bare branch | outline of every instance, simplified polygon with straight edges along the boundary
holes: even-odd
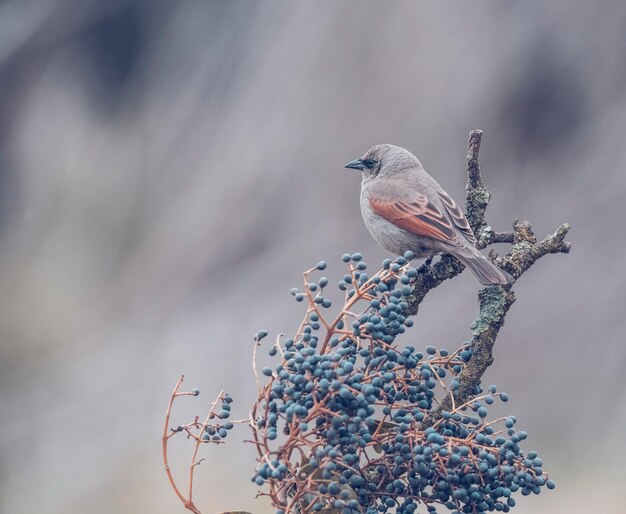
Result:
[[[467,179],[466,192],[466,216],[473,231],[478,236],[482,227],[486,225],[485,216],[485,212],[489,201],[491,197],[491,192],[487,190],[482,179],[479,163],[479,153],[483,132],[480,130],[471,130],[468,142],[468,150],[466,158]]]
[[[477,244],[477,248],[482,249],[489,245],[497,243],[505,243],[514,244],[514,232],[496,232],[491,226],[486,226],[482,231],[478,240]]]
[[[210,407],[207,415],[203,422],[200,422],[199,417],[195,416],[194,420],[189,423],[170,428],[170,421],[173,405],[176,398],[182,396],[199,396],[199,389],[194,389],[189,392],[179,392],[180,388],[184,380],[184,375],[181,375],[175,386],[168,403],[162,438],[162,452],[163,462],[170,485],[186,509],[196,514],[202,514],[193,501],[193,489],[195,468],[206,459],[198,459],[198,451],[202,443],[209,443],[222,444],[221,438],[216,436],[216,440],[209,438],[209,429],[214,435],[216,428],[220,429],[220,425],[210,426],[209,421],[220,415],[216,415],[216,408],[219,401],[232,401],[222,390]],[[180,433],[184,433],[189,438],[194,440],[194,447],[189,468],[188,491],[188,497],[183,494],[176,483],[168,462],[168,444],[171,437],[175,436]],[[232,421],[231,423],[244,423],[249,424],[249,420]]]
[[[458,404],[466,402],[477,394],[483,374],[493,362],[493,349],[498,333],[504,322],[506,314],[515,300],[511,285],[503,287],[494,285],[484,288],[478,295],[480,308],[478,317],[472,326],[473,334],[471,345],[473,352],[471,359],[458,377],[459,386],[453,397],[447,395],[423,425],[428,427],[438,420],[443,412],[452,410],[453,402]],[[570,227],[567,223],[562,225],[553,233],[538,243],[528,220],[516,220],[513,224],[513,232],[497,233],[487,226],[478,242],[484,242],[483,247],[494,242],[510,242],[514,243],[503,258],[498,258],[493,252],[489,255],[498,265],[509,272],[516,280],[540,258],[551,253],[569,253],[572,245],[564,239]],[[478,149],[480,145],[480,131],[471,131],[468,155],[468,178],[467,217],[476,233],[485,223],[484,214],[490,194],[484,186],[478,165]]]
[[[168,461],[168,445],[169,439],[172,434],[168,433],[170,417],[175,398],[180,395],[179,390],[181,385],[184,380],[184,375],[181,375],[176,384],[170,398],[166,412],[162,441],[162,456],[164,465],[168,479],[172,488],[183,504],[188,508],[187,504],[188,500],[184,496],[178,488],[171,472]],[[201,514],[197,510],[189,509],[197,514]],[[173,433],[180,431],[176,430]]]

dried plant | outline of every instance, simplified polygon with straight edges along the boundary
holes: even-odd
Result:
[[[211,405],[204,422],[197,416],[189,423],[170,428],[170,419],[175,399],[182,396],[197,396],[201,393],[196,387],[188,392],[181,392],[180,389],[185,377],[181,376],[177,382],[171,395],[166,413],[165,423],[162,438],[162,447],[163,461],[169,482],[175,493],[187,509],[197,514],[201,514],[193,501],[193,489],[195,468],[205,460],[197,458],[200,447],[203,443],[209,443],[220,444],[234,426],[232,422],[212,421],[216,419],[221,420],[227,419],[230,415],[232,399],[229,395],[221,391],[216,399]],[[195,442],[189,467],[189,474],[187,486],[187,497],[176,483],[169,465],[168,452],[168,444],[170,439],[176,435],[181,433]],[[215,411],[219,402],[221,402],[221,411]]]
[[[260,392],[245,422],[252,428],[252,441],[258,451],[258,464],[253,478],[280,514],[307,513],[321,511],[346,514],[394,511],[411,514],[421,507],[433,513],[438,504],[456,513],[508,511],[515,505],[514,493],[529,494],[554,487],[535,452],[524,453],[520,445],[527,433],[517,430],[514,415],[490,420],[487,408],[495,401],[507,401],[509,397],[494,386],[482,387],[481,377],[493,361],[492,351],[497,334],[515,297],[511,286],[486,286],[479,294],[480,314],[472,326],[472,338],[453,351],[429,346],[423,350],[396,344],[396,337],[413,325],[413,318],[428,291],[463,271],[463,265],[451,256],[443,256],[434,266],[429,260],[417,268],[411,266],[412,253],[384,261],[381,269],[370,276],[360,253],[343,255],[348,271],[337,287],[343,291],[342,307],[333,314],[327,278],[317,276],[327,267],[324,261],[304,273],[303,291],[293,288],[292,295],[307,308],[296,334],[283,342],[279,336],[268,352],[279,362],[256,373],[256,350],[268,332],[257,333],[253,361]],[[470,132],[467,162],[467,217],[482,249],[494,243],[513,243],[502,258],[491,252],[490,258],[517,279],[540,258],[549,253],[567,253],[571,246],[563,240],[569,228],[566,224],[538,243],[528,222],[516,221],[511,232],[497,233],[486,224],[485,212],[490,196],[479,173],[478,156],[482,132]],[[230,399],[221,393],[222,411],[215,412],[216,400],[203,424],[198,419],[168,432],[172,402],[179,394],[180,379],[170,400],[163,439],[164,462],[171,484],[186,508],[199,513],[192,501],[193,475],[201,442],[221,442],[233,424],[210,423],[211,419],[228,417]],[[180,432],[195,440],[187,498],[177,488],[167,465],[167,441]]]

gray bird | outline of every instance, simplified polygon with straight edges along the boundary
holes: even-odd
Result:
[[[402,255],[409,249],[417,257],[430,257],[437,254],[452,254],[470,269],[482,284],[507,284],[514,280],[509,274],[492,263],[475,248],[476,239],[462,211],[437,182],[425,171],[417,158],[407,150],[393,145],[385,144],[372,147],[364,156],[349,163],[345,167],[363,171],[360,202],[363,219],[370,233],[383,248],[397,255]]]

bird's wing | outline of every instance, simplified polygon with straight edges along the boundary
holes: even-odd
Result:
[[[447,213],[452,221],[461,232],[465,238],[475,246],[477,241],[471,228],[466,218],[460,208],[448,194],[443,191],[439,191],[438,194]]]
[[[369,200],[370,206],[375,213],[400,228],[419,236],[427,237],[456,246],[462,246],[455,226],[441,210],[424,195],[417,194],[409,195],[404,191],[398,195],[379,187],[370,191]]]

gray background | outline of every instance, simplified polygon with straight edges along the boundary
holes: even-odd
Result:
[[[496,346],[496,364],[485,377],[510,393],[511,401],[494,412],[515,413],[530,435],[525,448],[539,450],[558,489],[519,500],[518,513],[624,512],[625,333],[624,198],[626,191],[626,4],[618,0],[597,2],[414,2],[326,1],[222,2],[4,0],[0,5],[0,511],[10,513],[168,513],[184,511],[167,485],[160,461],[160,434],[166,400],[180,372],[204,394],[177,404],[175,423],[204,410],[222,386],[236,398],[235,416],[245,417],[255,389],[250,366],[253,334],[260,328],[291,333],[298,324],[301,310],[288,294],[303,269],[323,258],[332,263],[326,273],[335,281],[344,271],[338,257],[345,251],[363,250],[372,266],[386,256],[363,228],[358,205],[359,176],[341,166],[376,143],[391,142],[411,149],[454,198],[463,200],[465,144],[469,129],[485,130],[481,159],[485,179],[494,196],[487,216],[496,229],[505,229],[517,217],[529,217],[540,236],[568,220],[574,251],[569,256],[548,256],[515,286],[518,297]],[[197,504],[207,513],[236,508],[269,513],[250,481],[254,453],[241,427],[229,445],[211,449],[197,476]],[[479,284],[468,272],[431,293],[405,342],[452,348],[469,336]],[[191,447],[184,444],[172,448],[175,465],[185,465]]]

